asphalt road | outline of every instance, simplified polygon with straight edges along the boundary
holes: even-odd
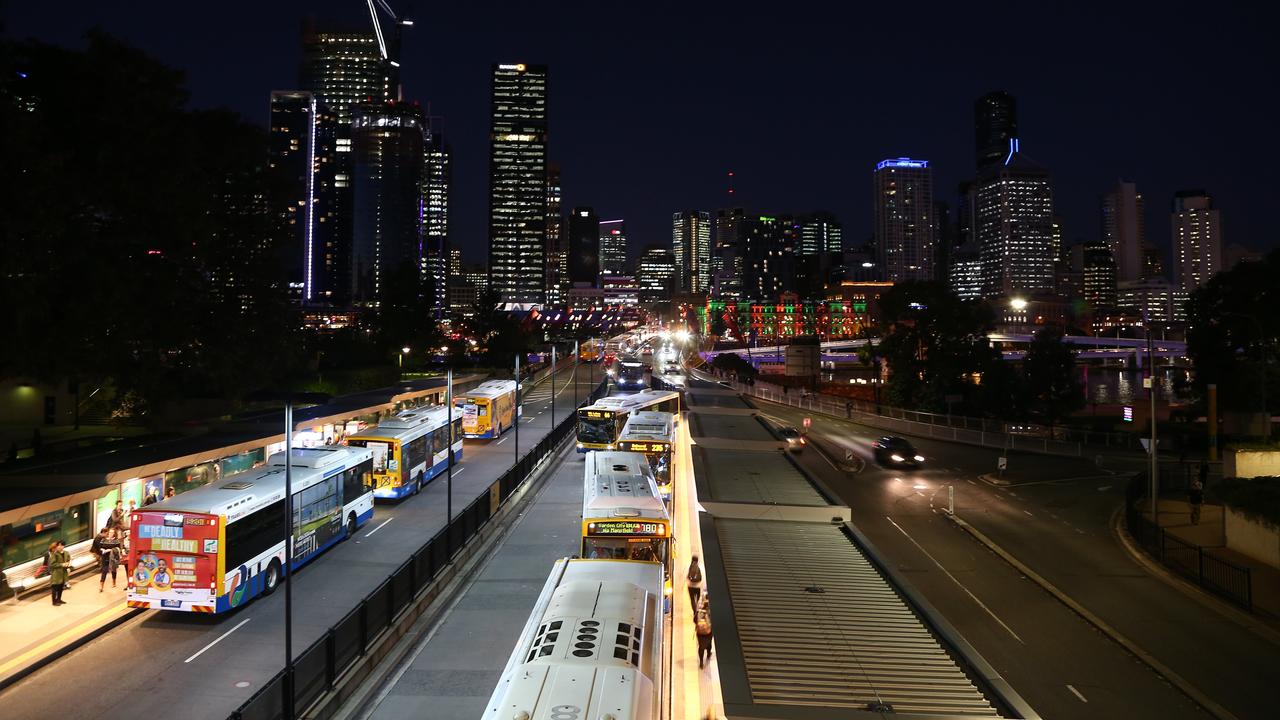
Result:
[[[873,428],[811,415],[817,441],[852,451],[867,464],[859,474],[839,470],[819,454],[807,449],[799,460],[851,506],[855,523],[1044,718],[1127,717],[1143,718],[1206,717],[1206,713],[1143,664],[941,515],[949,484],[956,486],[956,514],[1242,719],[1273,717],[1280,679],[1280,648],[1235,620],[1215,613],[1150,575],[1129,557],[1114,536],[1110,520],[1123,499],[1124,477],[1109,477],[1085,459],[1013,454],[1008,461],[1028,482],[1005,488],[986,484],[978,476],[995,471],[997,450],[912,438],[927,461],[918,471],[889,470],[876,464],[869,445],[881,433]],[[764,413],[799,427],[806,412],[758,401]]]
[[[70,712],[81,718],[160,717],[223,720],[284,666],[284,592],[277,593],[220,616],[150,612],[115,629],[0,694],[5,719],[45,718]],[[446,524],[446,483],[441,476],[416,496],[395,505],[377,505],[374,518],[352,540],[338,544],[294,576],[293,609],[293,645],[295,656],[359,603],[361,599]],[[515,434],[510,430],[497,440],[465,442],[463,461],[454,470],[452,493],[455,512],[481,494],[515,460]],[[525,400],[519,442],[523,453],[552,428],[549,382],[531,390]],[[573,408],[572,367],[557,372],[555,414],[558,422]],[[599,367],[581,366],[577,390],[584,399],[592,387],[589,377],[601,378]]]

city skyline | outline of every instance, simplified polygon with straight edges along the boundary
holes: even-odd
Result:
[[[689,91],[712,80],[739,89],[753,76],[785,83],[801,94],[834,80],[840,64],[813,42],[776,67],[767,67],[765,55],[739,58],[737,67],[714,59],[714,50],[681,50],[668,59],[639,58],[625,52],[643,43],[652,19],[638,18],[607,63],[583,62],[579,51],[558,47],[553,39],[586,21],[579,18],[530,33],[536,18],[517,11],[490,23],[476,23],[467,9],[442,11],[406,30],[403,47],[404,96],[444,118],[453,149],[452,237],[471,262],[486,255],[487,69],[492,62],[515,58],[549,64],[558,77],[551,99],[553,135],[549,159],[562,165],[565,203],[596,206],[604,217],[627,217],[632,257],[648,243],[663,241],[668,215],[678,208],[746,207],[754,211],[798,214],[826,209],[843,223],[847,243],[857,243],[872,234],[872,208],[841,179],[849,168],[872,167],[880,159],[901,154],[931,158],[936,199],[953,203],[957,183],[973,174],[973,100],[995,89],[1016,97],[1022,149],[1054,171],[1055,208],[1065,219],[1064,242],[1098,240],[1098,198],[1122,178],[1134,181],[1146,198],[1147,238],[1171,261],[1168,207],[1176,191],[1203,187],[1223,212],[1226,240],[1264,251],[1278,242],[1265,219],[1265,200],[1275,192],[1275,181],[1262,170],[1274,156],[1274,144],[1251,147],[1247,158],[1226,143],[1236,135],[1266,136],[1258,123],[1271,99],[1252,92],[1227,70],[1263,45],[1239,41],[1205,57],[1197,69],[1166,74],[1158,61],[1167,52],[1154,18],[1121,17],[1117,25],[1135,29],[1123,38],[1151,60],[1122,69],[1138,92],[1100,87],[1090,79],[1109,69],[1101,60],[1081,59],[1040,69],[990,63],[992,59],[1030,48],[1029,41],[1006,40],[1011,46],[940,68],[935,94],[906,99],[866,75],[839,76],[838,85],[852,98],[889,98],[853,119],[834,148],[819,149],[850,100],[827,96],[803,112],[761,120],[775,141],[766,152],[753,152],[752,131],[696,117],[644,143],[643,164],[619,160],[646,121],[642,100],[669,83]],[[226,105],[265,127],[269,91],[298,87],[300,18],[309,12],[363,29],[368,23],[360,3],[320,3],[274,5],[251,27],[236,29],[255,72],[238,72],[218,42],[184,37],[180,44],[144,31],[153,22],[141,8],[109,13],[87,5],[74,22],[51,22],[46,10],[27,6],[10,11],[6,33],[77,45],[84,29],[95,23],[189,73],[193,107]],[[1214,76],[1220,101],[1231,113],[1179,103],[1178,88],[1191,77]],[[920,25],[919,32],[939,42],[919,63],[935,63],[955,47],[941,12]],[[743,32],[756,33],[755,14],[745,11],[726,21]],[[823,33],[862,35],[835,13]],[[700,90],[692,96],[700,109],[718,101]],[[599,123],[600,99],[610,99],[609,123]],[[235,12],[210,19],[212,36]],[[679,157],[684,165],[672,180],[666,168]],[[1061,50],[1052,38],[1042,52],[1046,59]],[[867,36],[868,56],[886,39]],[[661,182],[669,188],[669,196],[644,190]],[[1256,31],[1242,24],[1230,31],[1236,38]],[[734,171],[734,194],[730,197],[727,172]],[[786,24],[810,19],[801,12]]]

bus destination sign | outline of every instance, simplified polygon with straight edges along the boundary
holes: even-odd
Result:
[[[668,449],[665,443],[655,442],[646,442],[620,441],[619,446],[620,450],[635,452],[666,452]]]
[[[588,536],[643,536],[666,537],[666,527],[663,523],[628,520],[612,520],[610,521],[598,521],[588,523]]]

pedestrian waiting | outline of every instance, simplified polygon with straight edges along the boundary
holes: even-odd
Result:
[[[60,541],[55,541],[50,546],[46,559],[46,564],[49,570],[53,605],[58,606],[66,604],[61,598],[71,569],[71,556],[65,549],[65,545]]]
[[[695,629],[698,645],[699,667],[701,668],[710,660],[712,652],[712,629],[710,619],[708,603],[704,600],[700,605],[696,614]]]
[[[703,576],[698,561],[698,556],[692,556],[690,565],[687,574],[688,588],[691,604],[691,608],[696,612],[698,605],[698,601],[701,594],[701,584],[703,580]]]

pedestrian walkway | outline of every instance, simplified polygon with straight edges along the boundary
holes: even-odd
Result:
[[[48,587],[0,603],[0,687],[4,687],[26,670],[61,650],[83,641],[136,612],[125,604],[125,587],[127,574],[122,565],[117,588],[112,588],[109,579],[105,591],[99,593],[97,572],[84,572],[73,577],[70,588],[63,595],[65,605],[53,607]]]
[[[1226,547],[1224,513],[1222,505],[1203,504],[1199,523],[1191,523],[1191,509],[1188,501],[1162,498],[1158,505],[1160,527],[1169,535],[1189,544],[1200,547],[1208,554],[1250,571],[1252,600],[1254,612],[1276,629],[1280,631],[1280,570],[1241,553]],[[1150,507],[1143,507],[1143,518],[1151,520]]]

